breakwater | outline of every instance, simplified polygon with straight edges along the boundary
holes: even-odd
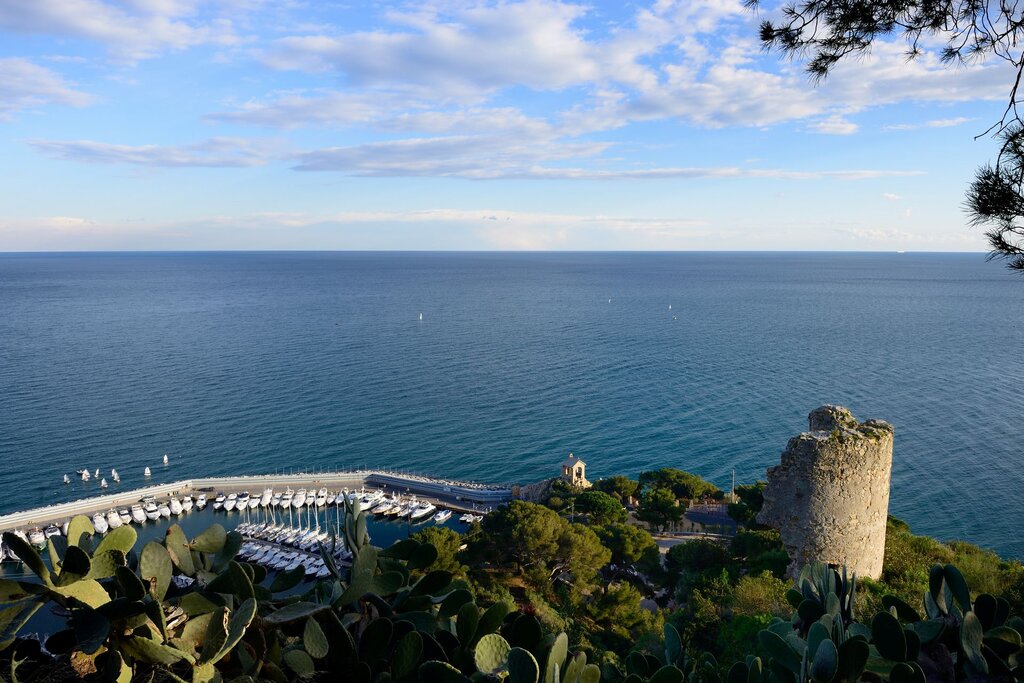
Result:
[[[131,505],[146,497],[221,492],[228,493],[246,491],[259,492],[266,488],[305,488],[358,489],[363,487],[380,488],[393,492],[413,494],[442,503],[453,510],[470,511],[483,507],[493,507],[514,498],[513,488],[507,486],[442,479],[372,470],[355,471],[253,475],[226,477],[196,478],[132,489],[31,509],[0,516],[0,531],[62,522],[80,514],[90,515],[96,512]]]

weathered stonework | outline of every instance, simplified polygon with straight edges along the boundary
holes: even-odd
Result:
[[[809,414],[809,431],[790,439],[778,466],[767,469],[768,483],[764,493],[764,505],[757,519],[759,523],[777,528],[791,560],[788,572],[795,577],[802,565],[814,560],[845,566],[859,576],[877,578],[881,575],[884,553],[893,446],[893,426],[881,420],[857,421],[848,409],[826,404]]]

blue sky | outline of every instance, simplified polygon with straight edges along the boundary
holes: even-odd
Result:
[[[984,237],[965,223],[962,194],[976,167],[992,157],[992,140],[973,140],[999,116],[1013,75],[1001,62],[946,68],[931,51],[908,63],[903,42],[880,42],[868,57],[840,65],[824,85],[812,86],[798,64],[760,51],[756,24],[778,9],[769,3],[755,15],[737,1],[608,3],[520,2],[352,3],[243,0],[0,0],[0,250],[213,249],[761,249],[982,251]]]

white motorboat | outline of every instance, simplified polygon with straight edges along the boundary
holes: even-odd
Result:
[[[435,505],[426,501],[423,501],[416,506],[411,510],[409,515],[411,520],[418,520],[432,514],[437,509]]]
[[[36,547],[41,549],[45,547],[47,542],[45,534],[41,528],[37,527],[29,530],[28,535],[29,543]]]
[[[434,521],[438,524],[442,524],[446,522],[452,515],[452,511],[447,509],[442,509],[434,515]]]
[[[169,455],[165,454],[163,456],[163,464],[166,465],[167,465],[169,461],[168,456]]]
[[[62,536],[61,528],[55,525],[50,525],[44,530],[44,534],[47,539],[57,536]]]
[[[322,507],[326,504],[327,492],[325,488],[321,488],[317,493],[315,500],[315,505],[318,507]]]
[[[97,512],[92,516],[92,520],[95,531],[99,534],[103,534],[107,532],[109,528],[108,524],[102,513]]]
[[[64,473],[63,478],[63,483],[66,484],[70,484],[70,479],[68,475]]]
[[[145,503],[144,509],[147,519],[151,521],[156,521],[161,517],[158,506],[155,501],[150,500]]]
[[[260,505],[261,499],[253,497],[248,500],[248,508],[251,510],[257,509]]]
[[[131,509],[131,514],[132,518],[136,523],[141,524],[145,523],[147,517],[145,511],[140,504],[134,504]]]
[[[105,478],[101,478],[100,484],[100,488],[104,489],[108,487],[108,485]]]
[[[166,503],[159,503],[158,506],[158,510],[161,517],[165,518],[169,518],[171,515],[171,511],[169,507]]]
[[[221,493],[217,493],[219,494],[215,497],[214,504],[214,509],[218,510],[222,509],[224,504],[226,500],[225,494]]]
[[[223,508],[226,512],[230,512],[235,508],[238,496],[234,493],[230,493],[223,503]]]
[[[118,515],[123,525],[130,525],[132,522],[132,516],[130,512],[126,509],[118,509]]]
[[[180,515],[183,511],[183,507],[181,503],[177,498],[172,496],[169,501],[168,505],[170,513],[176,516]]]
[[[259,507],[267,507],[270,503],[273,497],[273,490],[270,488],[265,488],[263,492],[261,497],[258,503]]]
[[[115,529],[120,527],[123,525],[121,520],[116,510],[109,510],[106,515],[107,522],[110,529]]]
[[[199,495],[195,502],[196,506],[199,510],[203,510],[207,504],[207,497],[205,493]]]
[[[67,535],[70,523],[70,520],[66,520],[61,526],[61,531],[64,536],[68,536]]]
[[[151,477],[151,471],[149,467],[147,465],[144,470],[144,476],[147,478]]]
[[[292,499],[291,504],[294,508],[298,509],[304,505],[306,500],[306,489],[299,489]]]
[[[247,508],[250,497],[248,490],[237,495],[236,501],[235,508],[240,511]]]
[[[337,498],[336,494],[332,492],[329,492],[326,498],[326,506],[332,506],[336,503]]]
[[[190,495],[185,495],[182,499],[181,503],[183,511],[186,513],[190,512],[193,508],[194,502]]]

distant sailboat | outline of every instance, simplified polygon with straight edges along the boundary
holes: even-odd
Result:
[[[147,466],[144,471],[144,476],[148,478],[149,477],[151,476],[151,472],[149,467]]]
[[[670,303],[668,306],[669,311],[670,310],[672,309],[672,305]]]
[[[95,477],[93,478],[99,478],[100,476],[100,472],[98,468],[97,468],[93,476]]]
[[[120,477],[116,469],[112,469],[111,474],[112,478],[115,483],[119,483],[120,481]]]
[[[419,320],[422,321],[423,319],[423,315],[421,312],[419,315]]]
[[[80,473],[82,481],[89,481],[90,477],[90,474],[88,470],[82,470],[78,473]]]
[[[63,478],[63,483],[66,484],[70,484],[70,479],[68,475],[64,473]]]
[[[107,488],[108,486],[107,482],[105,478],[101,478],[100,484],[100,488]]]
[[[169,455],[165,454],[163,456],[163,464],[166,465],[168,464],[168,456]]]

